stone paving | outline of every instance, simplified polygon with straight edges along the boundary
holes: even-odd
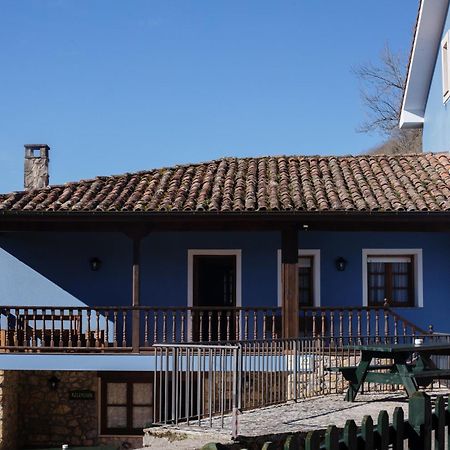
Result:
[[[244,437],[261,436],[267,436],[284,433],[305,432],[317,429],[323,429],[332,424],[343,428],[347,419],[354,419],[359,426],[364,415],[371,415],[375,420],[380,410],[388,411],[390,418],[396,406],[403,407],[406,418],[408,414],[408,404],[406,395],[402,393],[388,393],[359,394],[355,403],[344,402],[342,394],[325,396],[292,403],[273,406],[245,412],[239,416],[239,435]],[[149,439],[147,446],[156,449],[196,449],[209,442],[218,442],[225,443],[230,442],[231,418],[226,416],[223,430],[218,419],[214,419],[212,428],[194,426],[164,427],[155,429],[156,434]],[[433,395],[442,394],[448,394],[448,390],[428,392]],[[164,434],[170,431],[172,440],[170,444]]]

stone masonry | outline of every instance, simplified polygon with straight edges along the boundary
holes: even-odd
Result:
[[[0,371],[0,450],[16,450],[18,447],[18,443],[17,439],[18,435],[18,385],[19,375],[17,372],[9,371]]]
[[[97,410],[98,390],[97,376],[96,372],[71,372],[31,371],[20,373],[18,404],[20,417],[19,424],[19,443],[24,447],[52,446],[59,447],[63,444],[74,446],[84,445],[88,446],[97,444],[98,426]],[[72,400],[68,397],[71,390],[92,390],[95,394],[95,400]],[[49,384],[49,379],[54,376],[60,380],[56,389],[52,390]]]

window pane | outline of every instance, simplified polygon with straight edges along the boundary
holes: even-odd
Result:
[[[397,288],[408,288],[409,284],[409,276],[407,275],[393,275],[392,280],[393,289],[395,290]]]
[[[408,303],[409,299],[409,291],[406,289],[402,289],[404,290],[394,290],[393,293],[393,301],[397,303]]]
[[[107,383],[107,404],[112,405],[125,405],[127,402],[127,387],[126,383]]]
[[[312,267],[299,267],[298,271],[299,289],[299,302],[300,306],[312,306],[312,288],[311,284],[312,278]],[[308,258],[310,262],[311,260]]]
[[[147,406],[143,407],[143,406],[133,407],[133,428],[137,429],[141,429],[151,425],[153,421],[152,414],[152,408]]]
[[[369,292],[369,303],[372,305],[383,305],[385,297],[383,289],[370,289]]]
[[[107,406],[107,428],[127,428],[127,406]]]
[[[312,258],[308,257],[299,257],[298,262],[299,268],[311,268],[312,266]]]
[[[133,405],[153,405],[153,391],[151,383],[133,383]]]

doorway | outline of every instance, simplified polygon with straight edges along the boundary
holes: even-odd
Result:
[[[232,251],[223,251],[219,254],[212,251],[205,253],[199,251],[190,255],[190,275],[191,293],[190,304],[195,308],[193,314],[193,324],[192,336],[195,341],[220,341],[236,339],[235,326],[236,317],[235,312],[235,307],[240,305],[240,287],[238,281],[240,269],[240,255]]]

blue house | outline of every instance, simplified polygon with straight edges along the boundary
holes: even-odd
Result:
[[[89,445],[131,438],[152,420],[153,396],[154,344],[273,339],[315,335],[338,339],[346,336],[397,335],[434,331],[450,332],[447,314],[450,285],[450,132],[447,102],[450,97],[450,58],[447,53],[450,25],[447,0],[421,0],[400,121],[400,127],[423,127],[424,150],[434,152],[417,155],[373,156],[272,156],[256,158],[232,158],[49,186],[49,146],[25,145],[25,190],[0,195],[0,350],[1,388],[5,401],[0,409],[0,425],[3,431],[3,449],[68,443]]]

